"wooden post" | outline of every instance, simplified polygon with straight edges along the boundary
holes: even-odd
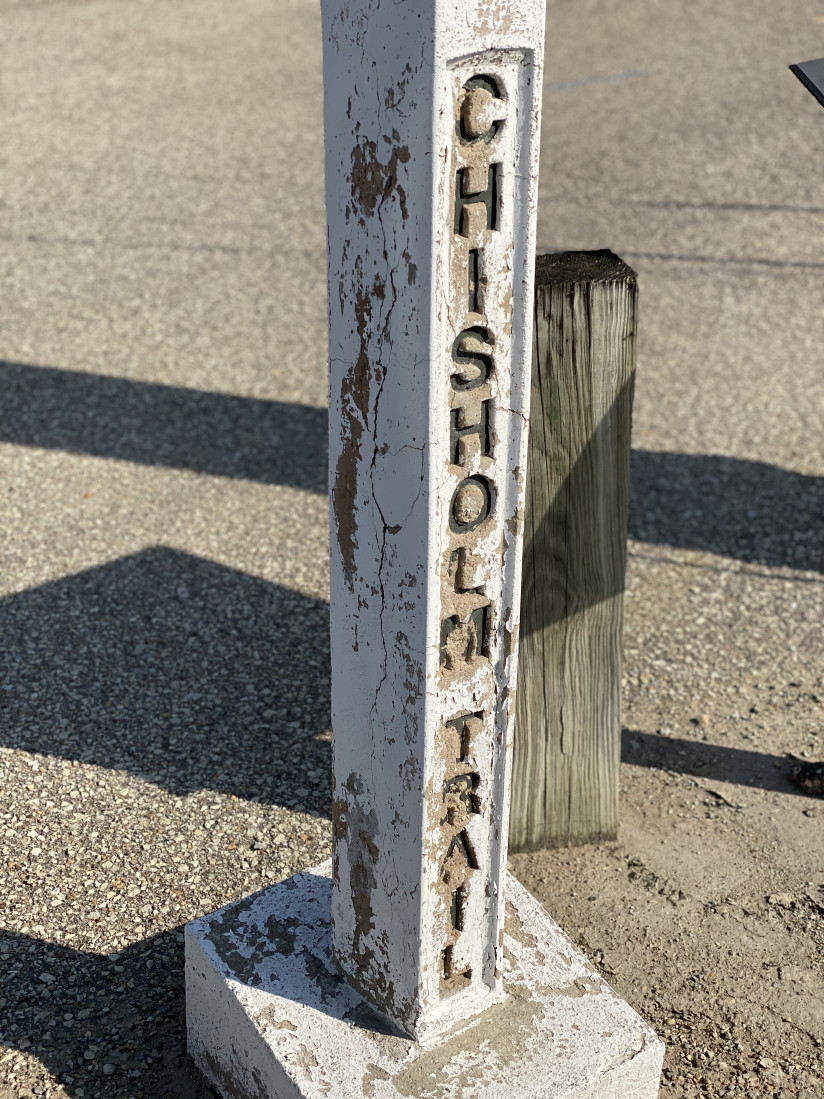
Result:
[[[510,851],[603,841],[616,838],[620,736],[621,649],[628,510],[631,417],[634,380],[637,275],[610,251],[542,255],[537,259],[518,692],[516,711],[510,827]]]

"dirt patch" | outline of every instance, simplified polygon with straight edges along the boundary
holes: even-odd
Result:
[[[765,612],[789,592],[763,577],[737,575],[720,581],[736,588],[721,614],[703,620],[711,589],[719,586],[718,572],[637,560],[631,562],[627,612],[624,734],[618,843],[511,856],[510,867],[586,953],[614,988],[648,1020],[667,1044],[662,1095],[688,1099],[779,1096],[783,1099],[819,1099],[824,1093],[824,843],[821,799],[804,795],[791,778],[798,758],[824,758],[821,659],[807,647],[794,658],[785,656],[793,636],[781,638],[777,622],[764,637]],[[680,642],[680,663],[665,653]],[[820,613],[818,587],[808,614]]]

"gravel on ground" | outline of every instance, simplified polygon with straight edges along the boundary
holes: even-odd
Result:
[[[0,1099],[208,1099],[185,1051],[182,929],[186,921],[328,857],[330,752],[326,463],[325,242],[320,24],[316,0],[143,0],[0,0],[4,151],[0,281]],[[824,207],[819,156],[824,114],[785,66],[824,53],[823,16],[800,0],[700,0],[676,7],[653,0],[549,0],[539,248],[611,248],[639,271],[640,317],[626,618],[621,828],[615,844],[513,856],[511,867],[668,1043],[662,1094],[678,1099],[819,1099],[824,1093],[824,800],[792,779],[824,759],[824,330]]]

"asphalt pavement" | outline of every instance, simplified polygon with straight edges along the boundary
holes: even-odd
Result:
[[[0,1096],[155,1097],[207,1095],[184,1058],[180,928],[186,920],[321,859],[329,851],[325,242],[320,18],[315,0],[0,0],[1,65],[0,332],[0,691],[0,924]],[[639,272],[640,310],[626,634],[626,726],[651,741],[627,741],[626,782],[685,769],[675,756],[643,758],[666,738],[702,739],[780,760],[788,754],[823,758],[824,630],[824,112],[787,66],[824,54],[824,10],[804,1],[549,0],[538,238],[540,250],[611,248]],[[822,833],[783,780],[758,787],[775,800],[769,844],[754,842],[735,882],[786,876],[785,889],[824,874]],[[625,841],[665,878],[683,866],[683,890],[727,889],[723,865],[673,832],[652,851],[628,791]],[[793,1097],[813,1087],[824,1022],[819,1008],[781,1086]],[[690,1081],[670,1059],[669,1095],[749,1095],[745,1075]],[[804,719],[755,720],[772,689],[806,698]],[[742,761],[718,774],[722,792],[749,781]]]

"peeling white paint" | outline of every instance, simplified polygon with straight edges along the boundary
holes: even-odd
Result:
[[[391,4],[375,0],[323,0],[326,180],[329,251],[332,689],[335,785],[335,881],[332,906],[334,957],[347,978],[377,1009],[412,1036],[425,1040],[501,998],[500,949],[508,809],[508,744],[514,707],[529,363],[544,0],[412,0]]]
[[[507,876],[508,914],[502,955],[507,1000],[429,1044],[384,1032],[364,1001],[333,971],[330,948],[330,863],[325,864],[186,925],[186,985],[189,1050],[200,1068],[222,1095],[236,1099],[477,1099],[656,1099],[664,1047],[646,1023],[616,994],[539,905],[513,878]]]
[[[664,1049],[648,1026],[612,991],[541,908],[506,872],[510,735],[514,709],[537,187],[538,127],[544,20],[543,0],[322,0],[329,237],[331,548],[335,860],[193,922],[185,928],[188,1049],[207,1078],[229,1099],[654,1099]]]

